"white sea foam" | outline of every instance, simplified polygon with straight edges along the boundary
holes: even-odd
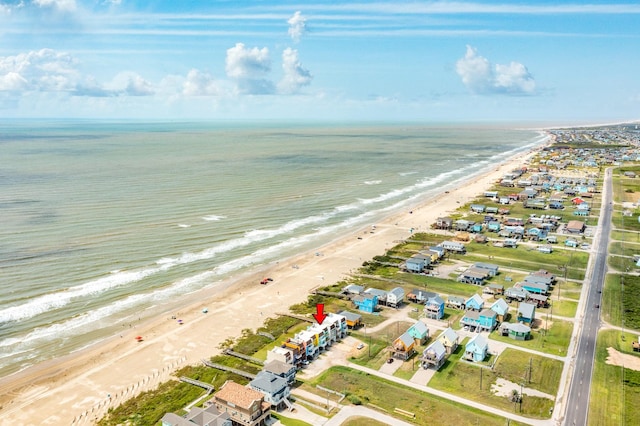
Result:
[[[184,224],[178,224],[178,227],[183,228],[190,228],[191,226],[192,225]]]
[[[378,185],[382,183],[382,181],[380,180],[371,180],[367,181],[364,181],[364,184],[367,185]]]
[[[209,215],[202,217],[203,220],[208,221],[218,221],[226,218],[226,216],[218,215]]]

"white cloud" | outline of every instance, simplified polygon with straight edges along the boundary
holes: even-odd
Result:
[[[292,17],[287,21],[289,25],[288,34],[294,41],[298,42],[302,36],[306,33],[306,18],[302,16],[301,11],[296,11]]]
[[[54,8],[58,10],[68,12],[75,11],[77,6],[75,0],[33,0],[34,4],[44,8]]]
[[[108,91],[114,94],[117,94],[131,96],[149,96],[154,94],[155,90],[152,84],[135,72],[126,71],[118,73],[108,85]]]
[[[288,48],[283,51],[282,58],[282,67],[285,75],[278,85],[279,91],[282,93],[287,94],[296,93],[301,88],[310,84],[313,77],[309,71],[302,67],[302,66],[298,59],[298,52],[294,49]]]
[[[213,77],[209,73],[204,73],[196,69],[189,70],[189,72],[182,86],[182,93],[187,96],[208,96],[219,95],[221,92]]]
[[[468,45],[465,56],[456,62],[456,71],[461,78],[464,85],[473,93],[484,94],[531,95],[535,93],[536,85],[534,78],[529,72],[525,65],[515,62],[505,65],[500,64],[492,65],[489,60],[479,55],[476,49]]]
[[[45,91],[73,91],[81,75],[76,68],[77,62],[71,55],[49,49],[38,50],[7,57],[0,57],[0,79],[3,83],[2,90]]]
[[[248,49],[241,43],[237,43],[234,47],[227,50],[226,63],[226,72],[228,77],[235,81],[238,89],[241,93],[252,94],[268,94],[273,93],[273,83],[266,78],[267,74],[270,72],[271,64],[268,48],[265,47],[261,49],[256,47]]]

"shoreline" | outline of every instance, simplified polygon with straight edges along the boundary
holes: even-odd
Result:
[[[290,305],[305,301],[311,289],[339,281],[372,257],[381,254],[398,240],[409,238],[411,228],[418,232],[427,230],[436,217],[447,215],[494,183],[502,174],[520,165],[536,151],[549,144],[549,137],[535,146],[488,167],[479,174],[459,183],[448,191],[438,193],[390,215],[377,223],[373,233],[366,227],[350,230],[329,243],[310,251],[256,268],[226,280],[219,285],[194,293],[193,298],[203,299],[180,309],[179,316],[185,323],[179,326],[175,319],[162,317],[143,322],[99,343],[60,358],[43,362],[14,374],[0,379],[0,424],[52,424],[86,422],[101,418],[108,408],[116,405],[171,378],[174,370],[219,353],[218,345],[226,339],[238,337],[243,329],[260,327],[265,319],[287,309]],[[265,286],[258,284],[263,276],[273,277],[274,281]],[[143,342],[135,342],[136,335],[144,336]],[[201,312],[206,306],[208,313]],[[313,252],[322,252],[320,257]]]

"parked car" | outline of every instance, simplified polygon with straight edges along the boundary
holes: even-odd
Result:
[[[361,343],[357,346],[357,350],[360,350],[364,348],[364,344],[362,343]]]
[[[388,358],[387,363],[389,363],[389,364],[394,362],[394,359],[392,358]]]

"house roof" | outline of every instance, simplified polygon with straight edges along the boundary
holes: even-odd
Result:
[[[483,306],[484,302],[482,298],[477,294],[475,294],[466,300],[465,304],[467,305],[471,302],[478,306]]]
[[[355,322],[360,321],[363,317],[359,314],[350,312],[345,310],[338,313],[340,315],[344,316],[348,321]]]
[[[369,288],[365,290],[365,293],[370,295],[374,295],[378,297],[378,299],[383,299],[387,297],[388,292],[386,291],[374,288]]]
[[[427,300],[426,304],[434,304],[439,305],[439,306],[444,304],[444,300],[438,295],[431,297]]]
[[[465,346],[466,350],[473,349],[471,348],[476,348],[482,351],[486,350],[488,347],[488,342],[486,338],[482,335],[480,334],[476,334]]]
[[[395,296],[396,298],[400,298],[404,297],[404,290],[400,287],[396,287],[389,291],[389,294],[391,294]]]
[[[442,332],[439,338],[445,338],[449,341],[451,342],[455,342],[458,340],[458,336],[456,332],[450,327],[449,327]]]
[[[518,309],[518,314],[526,318],[530,318],[533,319],[535,310],[535,305],[524,302],[521,302]]]
[[[476,321],[478,321],[480,314],[478,311],[466,311],[463,317],[464,318],[470,319]]]
[[[287,380],[279,376],[268,371],[262,371],[259,372],[253,380],[248,384],[253,388],[265,392],[269,394],[273,394],[277,393],[288,386]]]
[[[497,300],[491,305],[490,309],[491,309],[497,313],[503,315],[507,313],[509,309],[509,306],[503,298]]]
[[[414,344],[414,338],[407,331],[400,336],[396,339],[396,342],[401,341],[406,348],[408,348]]]
[[[487,317],[494,318],[498,315],[497,314],[494,310],[490,309],[485,309],[479,313],[481,317]]]
[[[276,360],[271,360],[273,361],[268,362],[264,365],[263,370],[276,374],[276,375],[287,374],[293,369],[294,370],[297,368],[291,364]]]
[[[447,302],[454,303],[462,304],[466,301],[465,300],[463,297],[455,296],[448,296],[447,300],[449,301]]]
[[[507,323],[508,329],[514,332],[519,333],[527,333],[531,331],[530,327],[522,323]]]
[[[358,294],[363,292],[364,290],[364,286],[360,286],[355,284],[351,284],[343,288],[343,291],[347,292],[354,293]]]
[[[523,288],[529,288],[541,290],[548,290],[548,286],[546,284],[539,282],[532,282],[524,281],[526,282],[518,283]]]
[[[166,413],[162,418],[162,423],[173,426],[217,426],[227,424],[230,417],[228,413],[220,413],[213,404],[205,409],[197,407],[192,407],[188,413],[183,417],[173,413]]]
[[[227,380],[222,386],[219,391],[214,394],[214,398],[222,400],[228,403],[232,403],[238,407],[247,410],[257,401],[260,402],[263,400],[263,394],[255,390],[248,388],[230,380]]]
[[[417,334],[422,335],[428,333],[428,328],[426,324],[420,321],[418,321],[410,327],[408,331],[413,329]]]
[[[439,295],[436,293],[430,292],[419,289],[412,289],[410,293],[408,293],[417,297],[415,298],[427,299]]]
[[[430,353],[434,354],[437,359],[439,359],[445,356],[446,352],[446,350],[443,344],[438,340],[437,340],[432,343],[424,350],[423,355]]]
[[[481,262],[476,262],[474,265],[476,268],[493,270],[497,271],[499,268],[499,266],[494,264],[487,263]]]

